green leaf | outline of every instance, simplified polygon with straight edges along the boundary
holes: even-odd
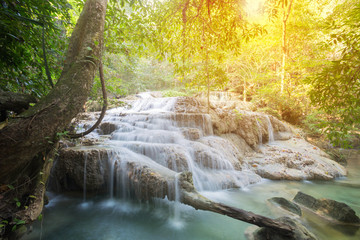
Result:
[[[43,219],[43,215],[41,214],[38,216],[38,220],[41,221]]]
[[[16,189],[13,187],[15,186],[13,186],[9,184],[10,185],[7,185],[8,188],[12,190]]]
[[[86,47],[87,50],[92,51],[93,49],[92,48],[88,46],[89,47]]]
[[[18,220],[20,221],[16,222],[16,225],[21,225],[26,223],[25,220]]]
[[[16,202],[17,207],[20,207],[21,205],[21,203],[20,202]]]

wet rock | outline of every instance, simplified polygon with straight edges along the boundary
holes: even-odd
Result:
[[[104,188],[107,168],[104,168],[107,159],[107,153],[105,149],[99,149],[88,147],[76,147],[74,148],[70,148],[62,149],[59,154],[59,159],[55,162],[50,179],[50,188],[55,191],[79,190],[81,191],[84,187],[84,174],[86,170],[86,187],[87,191],[98,191]],[[85,166],[85,160],[86,162],[86,169]]]
[[[262,114],[245,111],[233,111],[218,109],[211,111],[211,115],[213,123],[214,133],[218,135],[230,133],[234,133],[238,135],[245,140],[248,145],[254,149],[256,149],[257,146],[272,140],[281,140],[288,139],[292,136],[292,132],[290,128],[284,123],[270,116]],[[274,139],[271,138],[273,134]]]
[[[286,199],[281,197],[274,197],[270,199],[269,200],[269,201],[278,205],[282,208],[295,214],[301,216],[302,214],[301,208],[297,205]]]
[[[84,146],[92,146],[98,144],[99,144],[99,139],[91,138],[83,138],[80,140],[80,144]],[[71,144],[70,146],[72,146]]]
[[[317,199],[311,196],[301,192],[298,192],[296,196],[292,199],[297,203],[302,205],[308,208],[316,213],[320,215],[326,216],[338,221],[345,223],[352,223],[359,224],[360,220],[353,209],[348,206],[347,204],[333,200],[329,199]]]
[[[171,115],[170,119],[176,122],[176,127],[196,128],[200,130],[201,130],[204,135],[212,135],[213,133],[212,125],[210,116],[208,114],[188,113],[178,113]]]
[[[117,128],[117,127],[114,123],[108,122],[103,122],[100,126],[101,134],[106,135],[108,135],[115,131]]]
[[[231,142],[226,139],[221,138],[212,136],[208,136],[210,137],[205,137],[200,139],[198,142],[200,142],[220,152],[224,159],[226,159],[231,162],[232,165],[237,169],[241,169],[240,164],[242,161],[244,156],[243,155]]]
[[[267,239],[275,240],[315,240],[317,239],[314,234],[310,232],[307,228],[298,221],[294,219],[292,219],[288,217],[282,217],[277,219],[275,219],[289,225],[294,228],[294,235],[292,236],[286,236],[282,235],[275,231],[271,229],[263,227],[260,228],[252,226],[247,229],[246,228],[245,235],[248,240],[269,240]]]
[[[237,134],[229,133],[227,134],[222,134],[219,136],[227,140],[232,143],[241,154],[242,156],[246,156],[252,153],[253,153],[253,149],[247,144],[245,140],[238,135]]]
[[[191,97],[178,97],[174,108],[175,110],[175,112],[182,113],[207,113],[207,109],[205,105],[201,103],[196,99]]]
[[[186,139],[193,141],[200,139],[202,137],[202,133],[199,129],[195,128],[183,128],[181,129],[182,133]]]
[[[241,170],[240,162],[239,159],[234,156],[230,158],[226,158],[225,156],[231,154],[225,150],[220,151],[220,149],[214,148],[213,147],[209,148],[209,145],[207,145],[210,141],[203,140],[204,142],[205,143],[197,142],[193,142],[192,145],[194,154],[194,158],[195,162],[201,166],[208,169],[229,170],[233,167],[238,170]]]

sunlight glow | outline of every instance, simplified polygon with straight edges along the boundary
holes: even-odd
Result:
[[[261,6],[264,4],[265,0],[246,0],[246,4],[245,9],[246,13],[250,16],[248,17],[254,17],[260,14],[259,11]]]

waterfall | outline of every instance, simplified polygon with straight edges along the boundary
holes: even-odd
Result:
[[[108,147],[109,189],[110,198],[118,197],[125,198],[131,197],[132,192],[140,192],[139,186],[128,178],[142,173],[132,172],[130,163],[137,163],[151,167],[161,166],[176,172],[188,171],[192,172],[194,185],[198,191],[215,191],[228,188],[245,186],[260,179],[256,174],[252,174],[244,169],[242,170],[239,164],[239,154],[234,146],[225,139],[212,135],[213,131],[210,115],[201,113],[179,113],[174,111],[177,98],[154,98],[149,94],[139,94],[139,99],[133,102],[131,108],[122,107],[109,110],[104,120],[106,122],[110,122],[116,126],[109,140],[103,143]]]
[[[263,141],[262,137],[262,133],[261,126],[257,117],[255,117],[258,129],[258,133],[259,145],[262,145]]]
[[[87,162],[88,154],[87,152],[85,153],[84,166],[83,182],[83,201],[85,204],[86,200],[86,188],[87,172]]]
[[[274,132],[273,127],[271,123],[270,117],[267,114],[266,117],[268,124],[268,141],[269,143],[274,142]]]

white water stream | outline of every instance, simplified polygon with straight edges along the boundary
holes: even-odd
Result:
[[[158,164],[177,172],[188,171],[192,172],[195,187],[200,191],[214,191],[234,187],[242,187],[260,180],[259,176],[245,169],[239,169],[239,159],[235,158],[234,148],[231,143],[221,138],[211,135],[213,131],[209,114],[199,114],[174,113],[176,98],[154,98],[145,93],[140,95],[140,99],[134,103],[130,109],[120,108],[109,110],[104,120],[116,125],[117,130],[113,132],[111,138],[106,144],[112,148],[109,152],[109,166],[111,166],[110,196],[114,197],[113,190],[123,192],[117,196],[127,197],[126,191],[129,187],[125,175],[127,162],[134,161],[144,162],[148,165]],[[199,139],[188,139],[188,132],[195,132]]]

